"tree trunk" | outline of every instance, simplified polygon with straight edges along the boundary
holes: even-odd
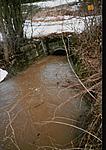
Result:
[[[2,38],[3,38],[3,52],[4,52],[4,59],[5,59],[6,63],[9,63],[9,50],[8,50],[8,46],[7,46],[7,37],[6,38],[5,27],[3,23],[3,18],[2,18],[2,10],[0,9],[0,30],[2,34]],[[1,4],[1,2],[0,3]],[[0,8],[2,8],[0,7]],[[1,5],[0,6],[1,6]]]
[[[0,0],[0,18],[1,26],[1,30],[3,37],[4,48],[4,52],[5,60],[8,61],[9,61],[9,54],[12,55],[13,55],[18,52],[19,54],[20,48],[20,44],[22,43],[23,39],[23,22],[21,10],[21,0]]]

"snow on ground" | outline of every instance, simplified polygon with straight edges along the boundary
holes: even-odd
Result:
[[[71,12],[72,11],[76,11],[79,10],[79,6],[78,5],[74,5],[70,7]]]
[[[0,33],[0,41],[3,41],[2,33]]]
[[[31,28],[31,24],[30,20],[27,20],[24,27],[24,30],[27,38],[30,38],[31,36],[32,33],[32,37],[38,37],[46,35],[53,33],[69,32],[74,32],[75,30],[79,32],[83,31],[84,29],[84,23],[81,19],[77,19],[77,20],[74,18],[70,19],[72,20],[57,21],[49,22],[32,22],[32,26]]]
[[[35,37],[39,37],[48,35],[52,33],[70,32],[73,32],[80,33],[84,31],[92,22],[92,18],[95,24],[96,24],[100,22],[102,18],[101,16],[87,16],[85,20],[85,17],[81,17],[77,16],[76,17],[72,16],[56,16],[58,17],[54,17],[38,18],[39,19],[33,18],[33,22],[31,24],[31,20],[26,20],[24,24],[24,35],[28,38]],[[0,32],[0,41],[3,41],[2,35]],[[55,21],[58,20],[60,21]],[[88,26],[86,26],[87,24]]]
[[[0,82],[4,80],[8,74],[8,72],[7,71],[0,68]]]
[[[56,16],[47,16],[46,18],[40,17],[39,18],[33,17],[33,21],[49,21],[47,22],[51,21],[56,20],[54,21],[59,20],[57,21],[61,20],[65,20],[73,18],[74,17],[69,15],[65,16],[61,16],[57,15],[59,16],[54,17]]]
[[[42,8],[50,7],[48,8],[56,7],[57,6],[66,4],[75,2],[79,2],[79,0],[54,0],[50,1],[41,2],[27,3],[22,5],[30,5],[28,6],[32,5],[36,5]]]
[[[24,34],[25,34],[27,38],[31,38],[31,36],[34,37],[39,37],[51,34],[52,33],[70,32],[74,32],[79,33],[83,32],[86,28],[86,24],[88,25],[87,27],[90,26],[91,23],[93,18],[94,17],[95,21],[95,23],[99,23],[99,18],[100,20],[101,16],[96,16],[96,17],[92,16],[87,16],[85,21],[85,17],[81,17],[77,16],[78,17],[68,16],[64,16],[65,19],[62,21],[53,21],[54,17],[49,17],[48,19],[48,17],[44,19],[45,18],[39,18],[40,20],[39,22],[35,20],[34,19],[32,23],[31,24],[31,20],[26,20],[24,26]],[[45,20],[46,20],[49,19],[51,20],[45,22]]]

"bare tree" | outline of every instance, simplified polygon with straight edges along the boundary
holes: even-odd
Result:
[[[0,22],[1,30],[3,38],[4,54],[6,63],[7,62],[9,62],[9,55],[11,55],[11,56],[15,53],[19,51],[19,46],[21,41],[22,43],[23,35],[23,22],[21,10],[21,0],[1,0],[0,3]]]

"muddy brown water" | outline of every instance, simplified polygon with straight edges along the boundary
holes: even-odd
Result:
[[[53,147],[58,147],[64,149],[68,147],[72,147],[72,143],[76,138],[80,137],[81,132],[74,128],[68,126],[64,124],[60,124],[57,122],[63,122],[69,124],[76,125],[80,127],[82,126],[82,122],[80,118],[88,109],[85,101],[81,101],[80,97],[73,98],[74,94],[78,94],[78,90],[74,88],[66,88],[70,85],[77,84],[78,82],[68,64],[65,56],[49,56],[42,59],[32,65],[26,70],[22,72],[15,77],[4,81],[0,85],[0,150],[27,150],[48,149],[46,150],[52,149],[56,149]]]

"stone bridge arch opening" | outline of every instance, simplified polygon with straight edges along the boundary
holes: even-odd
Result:
[[[59,49],[55,49],[52,53],[52,55],[61,56],[65,56],[66,54],[66,53],[65,49],[61,48],[57,48]]]

